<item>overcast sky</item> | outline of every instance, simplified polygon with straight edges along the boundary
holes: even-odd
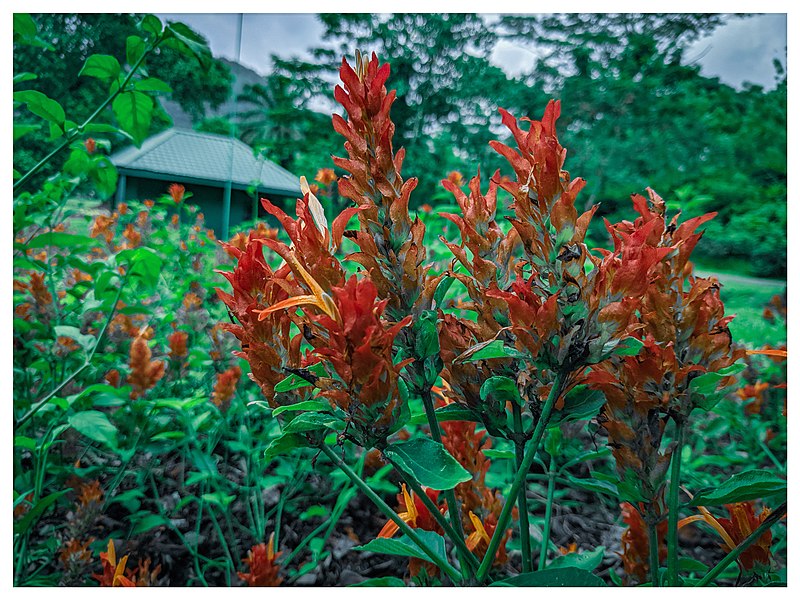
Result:
[[[709,36],[699,40],[687,49],[684,56],[688,62],[699,62],[702,73],[708,76],[718,76],[723,81],[738,88],[745,82],[757,83],[771,89],[775,84],[773,58],[779,58],[782,64],[786,65],[786,16],[782,14],[770,14],[737,19],[732,18]],[[308,56],[307,51],[318,40],[323,29],[314,14],[245,14],[243,19],[241,57],[239,62],[261,74],[270,72],[270,54],[276,54],[284,58],[292,56]],[[207,37],[214,55],[234,59],[236,55],[236,36],[239,14],[159,14],[162,18],[182,21]],[[530,49],[520,44],[503,41],[494,49],[493,60],[509,74],[514,75],[528,68],[534,56]]]

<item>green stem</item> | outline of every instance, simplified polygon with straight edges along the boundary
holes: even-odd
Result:
[[[228,559],[228,567],[225,571],[226,586],[231,587],[231,571],[236,568],[236,564],[233,559],[224,535],[217,519],[214,513],[213,506],[209,506],[208,513],[211,519],[221,545]]]
[[[765,520],[744,540],[729,553],[698,582],[697,587],[705,586],[712,582],[729,564],[735,560],[750,546],[757,541],[760,537],[780,520],[787,513],[787,503],[783,502],[776,510],[769,514]]]
[[[527,501],[527,486],[523,485],[520,489],[517,499],[519,514],[519,525],[521,541],[522,563],[522,573],[533,572],[532,554],[529,519]],[[516,434],[515,447],[516,468],[519,469],[523,463],[524,455],[524,431],[522,421],[521,408],[517,402],[512,402],[513,422],[514,433]]]
[[[657,524],[649,518],[647,519],[650,565],[651,581],[652,587],[659,587],[659,571],[660,567],[658,541],[657,528]]]
[[[435,564],[456,583],[461,583],[462,577],[458,571],[440,557],[421,540],[414,530],[397,515],[367,484],[364,480],[360,477],[336,454],[332,448],[323,443],[320,448],[323,453],[350,478],[353,483],[374,503],[385,516],[397,524],[400,530],[429,557],[431,561]]]
[[[668,500],[667,561],[667,580],[670,586],[678,586],[678,537],[677,537],[679,510],[679,493],[682,449],[685,441],[685,430],[686,422],[684,417],[676,421],[676,445],[672,454],[671,475]]]
[[[460,506],[455,496],[454,489],[443,491],[448,507],[448,516],[452,524],[452,528],[454,532],[451,536],[456,546],[462,570],[466,572],[467,576],[471,578],[473,567],[472,554],[463,543],[464,535],[461,519]],[[441,431],[436,413],[430,386],[426,385],[421,394],[428,422],[433,440],[442,444]],[[423,502],[427,498],[427,494],[423,494]],[[463,542],[459,545],[456,540]]]
[[[90,366],[94,356],[103,339],[105,333],[116,311],[116,307],[127,280],[127,275],[121,283],[110,312],[98,335],[97,340],[89,355],[86,359],[83,365],[78,368],[42,399],[32,406],[30,410],[17,421],[14,427],[15,431],[23,425],[37,412],[53,398],[57,395],[73,380],[81,373]]]
[[[13,191],[15,192],[20,188],[36,173],[45,165],[57,154],[72,143],[83,131],[119,94],[123,92],[134,74],[142,64],[144,60],[155,48],[161,41],[159,37],[155,43],[145,50],[133,66],[124,80],[117,90],[107,97],[103,103],[78,127],[65,137],[64,141],[47,155],[13,184]]]
[[[531,439],[527,444],[522,464],[518,470],[507,498],[517,498],[520,488],[525,482],[527,474],[534,460],[553,408],[561,392],[562,386],[562,377],[561,373],[556,373],[549,395],[543,406],[542,412]],[[476,575],[477,582],[481,583],[485,578],[492,564],[501,540],[508,525],[515,502],[506,502],[500,516],[494,533],[490,541],[489,546]]]
[[[549,542],[551,529],[552,510],[554,498],[556,473],[555,466],[555,457],[551,455],[548,473],[548,482],[545,517],[538,569],[542,570],[545,568],[547,560],[547,547]]]
[[[409,485],[417,496],[421,499],[426,508],[456,546],[459,551],[459,557],[464,556],[468,562],[473,572],[478,568],[479,564],[476,557],[469,550],[464,542],[463,533],[460,537],[448,521],[442,514],[439,509],[424,491],[419,483],[410,475],[405,472],[402,467],[389,457],[384,457]]]

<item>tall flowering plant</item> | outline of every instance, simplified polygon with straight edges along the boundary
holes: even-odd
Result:
[[[518,519],[523,574],[533,571],[526,481],[549,427],[576,410],[571,399],[589,386],[606,397],[597,419],[605,426],[619,472],[620,490],[635,489],[634,504],[626,504],[626,523],[636,523],[637,533],[628,536],[626,565],[641,578],[648,570],[635,562],[649,550],[640,548],[645,526],[659,529],[651,547],[655,568],[663,557],[663,515],[677,513],[664,494],[666,474],[680,452],[680,441],[662,445],[670,420],[684,427],[692,408],[710,408],[723,391],[742,352],[733,348],[716,282],[692,276],[689,255],[701,236],[696,230],[711,216],[666,224],[664,203],[651,191],[649,200],[634,196],[635,222],[605,223],[613,243],[610,248],[589,249],[586,239],[597,206],[579,214],[575,202],[586,182],[564,171],[566,153],[555,132],[561,104],[551,100],[541,120],[517,119],[501,108],[502,122],[511,134],[512,145],[492,141],[492,147],[507,160],[515,178],[492,175],[485,193],[479,172],[464,188],[461,178],[449,177],[441,183],[453,195],[461,213],[442,215],[457,227],[461,239],[442,239],[454,256],[449,267],[437,274],[426,260],[424,223],[408,213],[416,178],[403,176],[404,149],[393,148],[394,125],[390,115],[396,92],[386,90],[390,66],[357,53],[355,66],[343,60],[334,94],[345,114],[333,116],[333,128],[343,136],[346,155],[333,161],[345,173],[337,182],[340,196],[353,202],[329,224],[321,203],[303,177],[294,219],[265,199],[262,205],[283,227],[284,235],[251,236],[223,246],[238,264],[226,275],[233,292],[218,290],[234,321],[224,326],[242,342],[241,351],[274,416],[282,421],[283,436],[273,442],[268,454],[311,445],[329,458],[389,519],[365,548],[412,556],[412,573],[472,585],[493,580],[508,561],[506,547]],[[347,442],[378,451],[403,481],[398,510],[393,510],[333,448]],[[503,491],[487,487],[491,438],[506,438],[515,446],[515,477]],[[445,296],[456,281],[468,294],[458,314],[446,310]],[[397,443],[389,437],[414,421],[428,426]],[[497,204],[500,190],[512,197],[509,216],[502,218]],[[546,564],[547,533],[540,554],[540,566]],[[325,186],[333,183],[336,174],[325,172]],[[419,400],[425,414],[412,415]],[[348,261],[358,272],[345,276]],[[669,498],[678,484],[673,474]],[[436,406],[434,389],[443,400]],[[358,227],[347,229],[354,216]]]

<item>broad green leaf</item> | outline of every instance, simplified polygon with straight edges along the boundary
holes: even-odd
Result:
[[[399,578],[391,576],[382,577],[367,579],[361,582],[347,586],[350,587],[406,587],[405,582]]]
[[[129,133],[138,147],[148,134],[152,118],[153,108],[153,101],[148,95],[137,91],[127,91],[118,95],[112,103],[112,109],[122,129]]]
[[[144,54],[146,46],[144,41],[140,36],[132,35],[126,39],[126,61],[131,68],[141,57]]]
[[[483,383],[480,390],[480,396],[482,400],[486,401],[490,396],[503,407],[507,401],[516,402],[519,406],[524,404],[517,387],[516,381],[507,376],[492,376]]]
[[[615,498],[619,498],[619,492],[617,488],[613,483],[595,478],[578,478],[569,474],[565,477],[570,481],[571,486],[591,492],[608,496]]]
[[[22,82],[27,81],[35,80],[39,77],[34,73],[26,72],[22,72],[14,75],[13,80],[13,84],[15,85]]]
[[[165,45],[171,46],[186,54],[194,56],[198,61],[203,69],[208,69],[211,59],[211,53],[205,39],[184,24],[179,22],[173,22],[168,24],[165,30]]]
[[[742,473],[738,473],[720,485],[705,489],[697,493],[691,502],[691,506],[717,506],[725,504],[758,499],[777,494],[786,494],[787,488],[787,481],[768,470],[751,470]]]
[[[275,392],[281,393],[313,385],[308,380],[295,373],[293,373],[278,383],[275,387]],[[325,375],[325,366],[321,363],[317,363],[306,369],[309,373],[320,377]]]
[[[605,546],[600,546],[592,550],[579,553],[575,552],[564,555],[557,556],[547,565],[547,569],[551,569],[573,567],[587,571],[593,571],[600,566],[604,556]]]
[[[93,54],[87,58],[78,76],[87,76],[97,78],[106,81],[116,79],[121,72],[121,68],[117,59],[111,55],[97,54]]]
[[[37,130],[41,128],[41,124],[27,124],[21,123],[19,124],[15,123],[13,127],[13,140],[15,141],[27,134]]]
[[[118,173],[116,168],[107,157],[99,157],[94,164],[94,168],[90,172],[90,178],[96,190],[101,198],[107,198],[115,192],[117,185]]]
[[[27,511],[20,521],[14,524],[14,535],[20,535],[26,532],[32,525],[36,523],[43,513],[59,498],[72,490],[68,488],[53,493],[41,499]]]
[[[334,431],[341,431],[344,427],[344,422],[340,419],[329,414],[317,413],[312,413],[302,413],[296,416],[287,424],[283,428],[283,433],[300,433],[310,431],[318,431],[326,429],[330,429]]]
[[[520,358],[525,356],[515,349],[505,346],[502,340],[491,340],[491,341],[479,343],[466,351],[456,358],[455,361],[460,363],[499,358]]]
[[[449,276],[445,276],[438,284],[434,293],[434,300],[436,308],[442,308],[443,306],[444,299],[452,284],[457,280],[453,277]]]
[[[642,341],[632,337],[628,337],[621,340],[618,345],[614,348],[613,353],[614,355],[623,356],[636,356],[644,345]]]
[[[40,248],[48,246],[63,248],[81,249],[100,245],[100,240],[87,236],[72,234],[64,232],[49,232],[38,235],[32,239],[26,244],[26,248]]]
[[[66,118],[64,110],[58,102],[50,98],[41,92],[33,90],[22,91],[14,92],[13,97],[15,101],[25,103],[30,111],[38,116],[63,128]]]
[[[171,93],[173,90],[167,83],[157,78],[150,77],[150,78],[143,79],[134,81],[134,88],[139,91]]]
[[[68,421],[71,426],[80,433],[94,441],[102,443],[113,449],[117,449],[117,428],[110,422],[105,414],[99,411],[90,410],[76,413],[70,416]]]
[[[14,41],[18,41],[17,38],[32,38],[36,36],[37,32],[37,27],[32,17],[26,13],[13,13],[13,27]]]
[[[163,26],[159,18],[152,14],[146,14],[143,18],[139,25],[141,30],[154,37],[160,35],[163,30]]]
[[[721,400],[725,393],[725,389],[718,389],[721,382],[726,378],[736,374],[745,368],[745,364],[737,362],[717,372],[711,372],[703,374],[692,379],[689,385],[689,390],[692,395],[694,403],[700,408],[704,410],[710,410]]]
[[[440,350],[437,326],[437,313],[432,310],[425,310],[417,317],[412,326],[415,335],[414,348],[414,353],[417,359],[422,359],[438,355]]]
[[[158,281],[161,272],[163,261],[154,251],[148,248],[143,247],[141,248],[123,250],[116,255],[117,264],[124,264],[128,265],[128,273],[129,277],[137,277],[148,287],[153,289]]]
[[[215,491],[217,492],[203,494],[202,497],[205,501],[215,504],[224,509],[237,497],[235,495],[231,495],[225,494],[221,491]]]
[[[309,443],[306,437],[300,434],[284,434],[279,437],[272,440],[264,452],[264,458],[267,463],[271,462],[273,458],[279,455],[286,455],[296,448],[308,447]]]
[[[169,519],[160,514],[148,513],[139,518],[139,515],[133,515],[125,519],[134,525],[131,531],[131,536],[139,535],[157,527],[168,526],[170,523]]]
[[[565,567],[545,570],[523,574],[492,583],[491,586],[534,587],[596,587],[605,586],[605,582],[600,578],[585,570],[574,567]]]
[[[551,424],[557,424],[572,421],[590,419],[596,416],[605,403],[605,397],[603,393],[597,390],[593,390],[584,385],[579,385],[570,390],[564,399],[564,404],[562,408],[553,411],[551,419]]]
[[[471,479],[472,475],[462,467],[460,463],[448,453],[442,444],[426,437],[422,437],[404,442],[395,443],[388,446],[385,451],[386,455],[396,462],[422,485],[438,490],[446,490],[454,488],[457,484]]]
[[[321,400],[308,400],[289,405],[279,406],[272,411],[273,416],[276,416],[284,412],[303,411],[318,412],[328,410],[330,409],[330,405],[327,401]]]
[[[514,460],[516,457],[515,452],[511,450],[506,450],[498,449],[488,448],[481,451],[488,458],[493,459]]]
[[[398,538],[377,538],[364,545],[354,547],[353,550],[407,557],[418,558],[430,562],[430,557],[411,540],[404,535]],[[446,563],[445,542],[442,536],[434,532],[418,529],[414,530],[423,543]]]
[[[465,421],[474,422],[480,422],[480,418],[471,410],[463,407],[457,404],[450,404],[435,411],[438,422]],[[423,412],[412,416],[410,419],[410,424],[424,424],[428,423],[427,415]]]

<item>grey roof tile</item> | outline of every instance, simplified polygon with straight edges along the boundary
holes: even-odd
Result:
[[[300,194],[299,178],[280,166],[267,159],[254,156],[252,148],[243,142],[225,136],[175,128],[171,128],[147,139],[140,148],[130,147],[113,154],[110,159],[122,171],[144,172],[203,180],[222,185],[229,179],[235,187],[246,187],[257,182],[260,189],[290,195]]]

